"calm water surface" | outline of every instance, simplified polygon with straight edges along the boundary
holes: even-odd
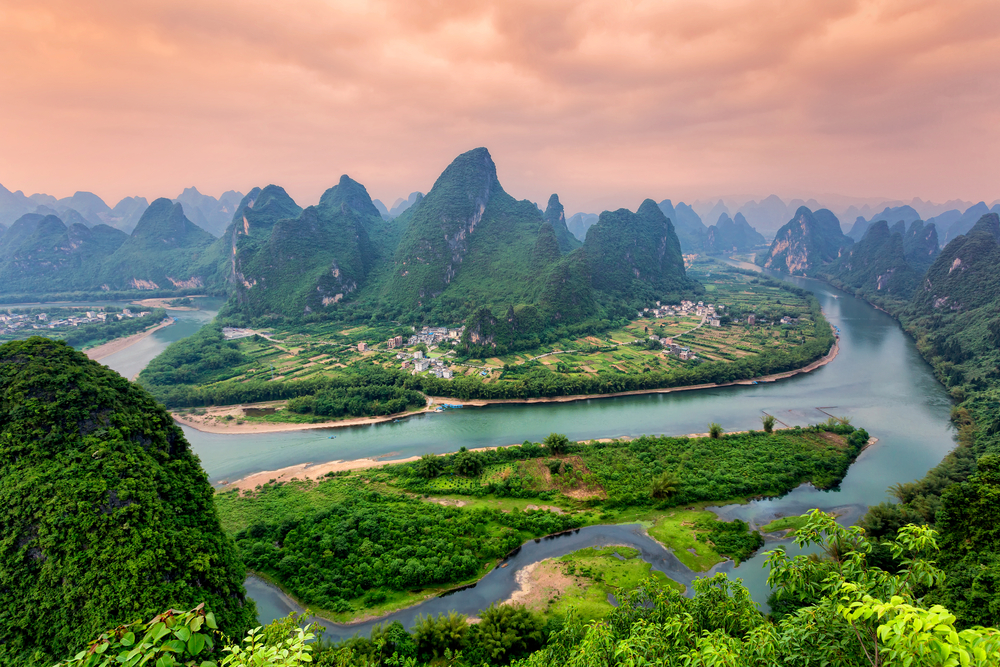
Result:
[[[835,361],[816,371],[774,383],[675,393],[588,400],[574,403],[492,406],[421,415],[393,423],[360,427],[265,434],[228,435],[206,434],[184,427],[185,433],[213,482],[236,479],[250,473],[302,463],[376,456],[399,457],[477,447],[516,444],[528,439],[538,442],[551,432],[565,433],[573,440],[651,434],[679,434],[705,431],[709,422],[718,422],[728,431],[760,428],[761,413],[768,412],[787,425],[808,425],[836,414],[867,430],[880,441],[860,455],[837,491],[820,491],[805,485],[783,497],[716,509],[724,519],[740,518],[760,525],[778,516],[798,514],[814,507],[841,512],[843,523],[855,522],[867,506],[887,500],[888,486],[920,478],[953,447],[949,397],[895,320],[860,300],[815,280],[791,279],[817,296],[829,321],[841,329],[840,351]],[[559,538],[528,543],[504,568],[492,571],[476,586],[390,616],[409,626],[416,614],[453,610],[471,615],[515,590],[514,573],[524,565],[589,546],[614,543],[634,545],[655,568],[686,584],[694,575],[635,526],[595,526]],[[173,312],[179,321],[103,362],[130,378],[171,342],[193,333],[213,316],[217,301],[196,312]],[[252,577],[246,584],[264,623],[298,608],[279,591]],[[756,557],[736,568],[729,562],[716,567],[744,580],[758,602],[764,604],[767,594],[764,552],[780,542],[770,542]],[[370,624],[343,627],[330,624],[331,637],[369,631]]]

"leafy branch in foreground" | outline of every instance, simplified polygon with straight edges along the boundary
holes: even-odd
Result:
[[[146,623],[138,621],[104,632],[85,649],[67,661],[59,663],[54,667],[138,667],[144,665],[159,667],[247,667],[265,665],[273,667],[295,667],[312,662],[311,647],[307,642],[315,638],[310,626],[289,628],[281,620],[266,628],[258,627],[249,631],[243,645],[229,644],[222,647],[221,652],[227,654],[217,663],[216,639],[219,633],[214,615],[201,604],[187,612],[170,609],[159,614]]]

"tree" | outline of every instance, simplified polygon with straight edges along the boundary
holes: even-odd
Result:
[[[469,627],[466,616],[450,612],[446,615],[441,613],[437,617],[427,616],[418,616],[413,631],[420,657],[428,661],[434,659],[443,657],[447,651],[454,654],[464,649],[468,645],[467,638]]]
[[[761,417],[761,421],[763,426],[763,430],[767,433],[772,433],[773,431],[776,420],[774,416],[769,414],[766,414]]]
[[[493,604],[481,613],[481,622],[475,626],[475,642],[483,660],[495,664],[506,664],[512,659],[523,655],[539,647],[543,643],[542,622],[540,617],[526,609],[523,605],[505,605]]]
[[[482,471],[484,467],[484,463],[482,458],[477,452],[461,451],[454,457],[454,468],[457,473],[467,477],[477,477]]]
[[[676,494],[680,486],[680,479],[675,473],[667,471],[663,473],[654,479],[651,492],[652,497],[658,499],[667,499]]]
[[[709,436],[714,439],[718,439],[724,431],[720,424],[713,422],[708,425],[709,431]]]
[[[554,454],[561,454],[566,452],[571,444],[568,437],[562,434],[550,433],[551,434],[544,439],[543,444]]]
[[[433,454],[425,454],[416,462],[416,470],[419,475],[427,479],[431,479],[438,476],[443,469],[444,465],[441,458]]]

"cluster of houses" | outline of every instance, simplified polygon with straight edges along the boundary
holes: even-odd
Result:
[[[452,340],[456,340],[460,339],[465,327],[450,329],[446,327],[428,327],[424,326],[419,333],[416,333],[408,338],[407,345],[411,346],[423,343],[429,346]],[[399,344],[394,347],[399,347]]]
[[[658,300],[655,307],[645,308],[636,315],[641,318],[660,318],[674,316],[690,316],[707,317],[708,324],[717,327],[721,326],[721,321],[716,312],[726,308],[722,305],[706,304],[702,301],[694,302],[683,299],[679,305],[662,305]]]
[[[49,319],[48,313],[16,313],[9,311],[5,313],[0,313],[0,334],[14,333],[19,330],[28,329],[57,329],[95,323],[104,323],[111,314],[99,311],[87,311],[78,315],[73,315],[60,319]],[[147,316],[150,311],[133,312],[129,309],[123,309],[123,311],[114,315],[118,320]]]
[[[443,359],[430,359],[425,357],[422,351],[418,350],[411,353],[403,352],[397,353],[396,358],[402,361],[401,369],[412,369],[412,374],[415,374],[429,371],[436,377],[444,379],[451,379],[453,376],[453,372],[445,366]]]
[[[675,344],[672,338],[666,337],[660,337],[656,335],[650,335],[649,339],[659,343],[664,349],[663,355],[667,356],[672,355],[678,356],[682,360],[693,360],[698,357],[687,347],[683,347]]]

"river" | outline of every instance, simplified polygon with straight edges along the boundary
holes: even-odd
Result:
[[[951,400],[895,320],[861,300],[815,280],[782,277],[816,294],[829,321],[841,330],[838,358],[818,370],[781,381],[758,385],[547,404],[491,406],[420,415],[393,423],[337,429],[335,441],[324,430],[232,435],[209,434],[182,427],[213,482],[236,479],[250,473],[302,463],[377,456],[399,457],[477,447],[515,444],[526,440],[539,441],[551,432],[565,433],[571,440],[652,434],[679,434],[705,431],[709,422],[718,422],[728,431],[760,428],[760,416],[766,411],[787,425],[803,425],[825,420],[829,414],[847,418],[879,439],[859,456],[838,489],[824,492],[805,485],[781,498],[716,508],[722,519],[740,518],[761,525],[775,517],[801,513],[814,507],[841,512],[843,523],[855,522],[867,506],[888,500],[887,487],[920,478],[955,446],[949,419]],[[490,573],[479,585],[392,616],[407,624],[418,613],[452,610],[472,614],[514,590],[513,574],[525,564],[594,544],[627,543],[638,547],[655,568],[684,583],[692,576],[637,528],[600,526],[584,529],[573,536],[527,544],[506,568]],[[203,301],[205,310],[173,313],[178,322],[102,361],[129,378],[171,342],[194,332],[213,316],[218,301]],[[742,579],[758,603],[764,604],[767,594],[764,552],[779,543],[771,542],[752,559],[735,568],[728,562],[717,567]],[[246,582],[264,623],[296,607],[281,592],[252,577]],[[366,626],[331,626],[327,636],[343,636],[366,630]]]

